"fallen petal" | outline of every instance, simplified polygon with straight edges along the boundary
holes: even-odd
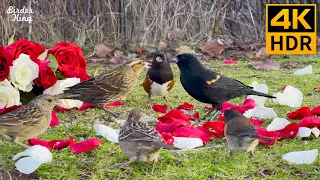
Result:
[[[224,132],[225,122],[223,121],[217,121],[213,122],[206,122],[202,125],[205,127],[209,130],[214,133],[215,138],[219,138],[224,137]]]
[[[245,111],[251,109],[252,109],[256,106],[258,105],[254,102],[256,101],[250,98],[248,98],[243,102],[244,103],[238,106],[239,108],[243,108]]]
[[[315,137],[319,137],[320,133],[320,130],[316,127],[315,127],[311,129],[312,135],[313,133]]]
[[[197,138],[180,137],[177,137],[173,136],[174,140],[174,147],[178,147],[177,148],[190,150],[203,145],[203,141],[201,139]]]
[[[305,68],[296,70],[293,74],[295,75],[299,75],[312,74],[313,73],[312,69],[312,65],[310,65],[306,67]]]
[[[122,101],[118,100],[110,103],[105,104],[105,108],[107,109],[107,108],[119,106],[124,105]]]
[[[162,133],[162,135],[161,133],[162,137],[167,144],[169,145],[173,145],[174,143],[174,139],[171,133]]]
[[[157,118],[160,122],[165,123],[170,123],[177,119],[181,119],[187,121],[189,121],[187,116],[180,110],[172,110],[163,116],[161,116]]]
[[[279,92],[273,95],[274,96],[277,98],[272,100],[275,102],[281,105],[287,105],[291,107],[297,107],[301,106],[303,100],[303,96],[302,92],[298,89],[290,85],[288,85],[283,92],[284,93]]]
[[[15,164],[15,165],[18,171],[24,174],[30,174],[34,172],[35,170],[39,168],[42,163],[43,165],[43,162],[39,159],[41,158],[35,157],[26,157],[19,159]]]
[[[52,118],[50,123],[50,127],[54,127],[59,125],[59,121],[58,117],[57,117],[55,112],[53,110],[52,113]]]
[[[272,108],[268,108],[260,106],[257,106],[252,109],[250,109],[245,112],[244,111],[244,116],[246,116],[248,118],[254,117],[264,119],[271,119],[277,117],[277,115],[273,109]]]
[[[311,110],[311,113],[314,115],[320,116],[320,105]]]
[[[290,125],[290,123],[287,119],[281,118],[275,118],[267,127],[267,131],[276,131],[284,129],[289,123]]]
[[[279,132],[273,131],[270,132],[268,131],[264,128],[256,128],[257,132],[257,134],[258,136],[267,138],[272,140],[271,142],[263,141],[264,140],[259,140],[260,145],[261,144],[264,144],[268,146],[270,146],[274,145],[278,138],[280,134]]]
[[[37,138],[33,138],[28,140],[29,145],[33,146],[36,145],[40,145],[45,147],[49,149],[50,150],[55,149],[53,150],[58,150],[68,147],[70,143],[70,139],[66,140],[51,140],[51,141],[36,139]]]
[[[253,90],[267,94],[268,94],[268,89],[267,85],[262,83],[260,84],[256,82],[252,82],[251,86],[253,87]],[[247,99],[253,99],[256,105],[259,106],[264,106],[265,103],[267,98],[265,97],[253,95],[249,95],[248,97],[247,95]]]
[[[94,124],[94,126],[93,126],[96,131],[96,135],[98,136],[102,136],[106,138],[108,140],[114,143],[118,143],[119,129],[114,129],[108,126],[103,125],[99,124]]]
[[[69,146],[71,151],[76,154],[77,154],[90,151],[95,148],[95,147],[100,146],[102,145],[102,141],[100,139],[96,138],[92,138],[79,142],[74,142],[73,138],[71,142],[70,141],[70,146]]]
[[[299,123],[299,127],[310,127],[308,128],[316,127],[320,128],[320,117],[307,117],[305,118]]]
[[[238,62],[238,60],[236,60],[226,59],[225,61],[224,59],[224,64],[237,64]]]
[[[206,110],[211,110],[213,107],[211,105],[207,105],[203,108]]]
[[[316,90],[314,91],[320,92],[320,87],[317,87],[313,89]]]
[[[187,102],[182,103],[184,104],[179,105],[176,109],[191,110],[195,110],[196,109],[195,105],[191,104]]]
[[[306,127],[300,127],[298,132],[297,136],[302,137],[310,137],[311,135],[311,129]]]
[[[295,137],[298,134],[299,128],[298,124],[294,123],[290,123],[292,124],[289,124],[284,128],[280,130],[276,131],[279,133],[279,137],[282,139]]]
[[[178,128],[177,128],[172,132],[173,136],[178,137],[182,137],[195,138],[199,138],[206,144],[209,140],[205,133],[197,128],[192,126],[183,126]]]
[[[187,126],[191,124],[190,121],[187,121],[178,119],[170,123],[166,123],[158,122],[155,127],[158,132],[161,133],[165,132],[168,133],[172,133],[175,129],[183,126]]]
[[[186,114],[186,115],[190,121],[195,121],[196,119],[200,119],[200,113],[198,112],[193,113],[195,114]]]
[[[12,106],[8,108],[6,108],[0,109],[0,114],[5,114],[12,111],[17,109],[23,106],[21,105],[16,105]]]
[[[157,112],[164,113],[168,112],[167,111],[167,106],[165,103],[164,105],[154,104],[152,107],[153,110]]]
[[[300,151],[290,152],[284,155],[283,155],[282,159],[283,159],[289,162],[289,163],[296,164],[311,164],[317,159],[318,153],[318,149],[313,149],[315,150],[304,151]]]
[[[52,155],[48,148],[38,145],[34,145],[24,151],[17,154],[13,157],[14,162],[22,157],[38,157],[41,161],[45,163],[46,162],[51,162],[52,160]]]
[[[261,127],[263,125],[264,121],[264,120],[257,119],[251,118],[250,118],[250,120],[254,126],[255,127]]]
[[[288,113],[287,116],[288,118],[293,119],[298,119],[300,120],[306,117],[308,117],[312,116],[312,113],[309,107],[308,106],[304,106],[300,108],[293,112]]]

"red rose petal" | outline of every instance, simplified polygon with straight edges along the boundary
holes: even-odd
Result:
[[[277,90],[279,91],[283,91],[286,87],[288,85],[285,85],[281,87]],[[290,85],[293,86],[294,88],[294,85]]]
[[[73,153],[77,154],[90,151],[96,147],[102,145],[102,141],[100,139],[96,138],[92,138],[79,142],[74,142],[74,141],[73,137],[70,141],[70,149]]]
[[[36,145],[40,145],[49,149],[50,150],[53,148],[49,146],[49,141],[45,140],[35,139],[37,138],[32,138],[28,140],[28,144],[31,146]]]
[[[261,127],[264,122],[265,121],[257,119],[251,118],[250,119],[250,120],[254,126],[255,127]]]
[[[162,137],[167,144],[169,145],[173,145],[174,143],[174,139],[171,133],[161,133]]]
[[[195,114],[186,114],[186,116],[187,116],[189,120],[193,121],[200,118],[200,113],[198,112],[193,113]]]
[[[244,104],[242,104],[237,107],[242,108],[246,111],[250,109],[252,109],[256,106],[258,106],[254,103],[256,102],[252,99],[248,98],[249,99],[244,99],[246,100],[242,103]]]
[[[318,88],[314,88],[315,91],[320,92],[320,87],[316,87]]]
[[[206,135],[208,139],[215,138],[217,137],[215,133],[210,131],[210,130],[203,126],[197,126],[196,128],[200,130]]]
[[[320,105],[311,110],[311,113],[314,115],[320,116]]]
[[[205,127],[215,134],[215,136],[214,134],[215,138],[219,138],[224,137],[224,130],[225,122],[221,121],[216,121],[214,122],[206,122],[202,125]]]
[[[225,110],[231,109],[235,107],[236,107],[236,106],[228,102],[223,102],[222,104],[222,108],[221,110],[222,114]]]
[[[94,105],[93,104],[89,104],[84,102],[80,108],[76,108],[80,111],[81,111],[94,107]]]
[[[23,106],[21,105],[15,105],[13,106],[12,106],[8,108],[4,107],[6,108],[0,109],[0,114],[5,114],[15,110]]]
[[[205,110],[211,110],[213,107],[211,105],[207,105],[203,108],[205,108]]]
[[[165,132],[169,133],[173,132],[176,128],[184,126],[186,126],[190,125],[190,121],[180,120],[182,119],[178,119],[174,120],[174,121],[170,123],[166,123],[158,122],[155,127],[158,132],[161,133]]]
[[[157,112],[164,113],[168,112],[167,111],[167,106],[165,103],[164,105],[154,104],[152,107],[153,110]]]
[[[69,146],[71,139],[65,140],[50,140],[52,141],[42,140],[33,138],[28,140],[29,145],[33,146],[34,145],[40,145],[45,147],[49,149],[50,150],[54,149],[55,150],[59,150],[67,147],[68,146]]]
[[[181,119],[187,121],[189,121],[187,116],[180,110],[172,110],[163,116],[161,116],[157,118],[160,122],[165,123],[170,123],[177,119]]]
[[[310,128],[315,127],[320,128],[320,117],[308,117],[304,118],[299,124],[299,127],[308,127]]]
[[[225,61],[224,59],[224,64],[237,64],[238,62],[238,60],[236,60],[226,59]]]
[[[218,119],[218,121],[223,121],[224,123],[224,113],[220,113],[220,115]]]
[[[299,130],[299,125],[295,123],[291,123],[287,125],[284,129],[277,131],[275,131],[279,133],[279,137],[283,138],[281,139],[287,138],[291,138],[296,136]]]
[[[124,105],[122,101],[118,100],[110,103],[105,104],[105,108],[114,107]]]
[[[195,110],[195,105],[191,104],[187,102],[182,103],[184,104],[179,105],[176,109],[191,110]]]
[[[264,128],[256,128],[257,132],[257,134],[258,136],[268,138],[272,140],[271,142],[267,142],[262,140],[259,140],[260,145],[261,144],[264,144],[268,146],[272,146],[277,140],[280,134],[279,132],[269,132]]]
[[[300,108],[293,112],[288,113],[287,116],[288,118],[293,119],[303,119],[303,118],[312,116],[312,114],[310,108],[306,106],[304,106]]]
[[[52,118],[50,123],[50,127],[54,127],[59,125],[59,121],[58,117],[57,117],[55,112],[53,110],[52,113]]]
[[[205,133],[199,129],[195,127],[191,126],[182,126],[184,127],[180,127],[174,130],[173,135],[173,136],[180,137],[198,138],[199,138],[205,143],[207,143],[209,140]]]

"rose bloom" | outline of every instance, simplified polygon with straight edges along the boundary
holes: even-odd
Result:
[[[59,103],[58,105],[64,108],[69,109],[76,108],[80,108],[83,104],[83,102],[79,100],[67,99],[59,99]]]
[[[78,78],[69,78],[62,80],[58,80],[53,86],[45,90],[44,90],[43,94],[48,94],[53,96],[63,93],[63,91],[67,89],[69,87],[71,87],[79,83],[80,83],[80,79]]]
[[[82,53],[82,49],[75,44],[73,43],[64,42],[60,42],[54,47],[50,50],[49,49],[48,54],[52,54],[57,59],[58,65],[58,69],[62,72],[81,72],[85,70],[86,68],[86,62]]]
[[[18,59],[14,60],[13,65],[10,69],[10,77],[9,75],[10,80],[16,88],[25,92],[30,92],[32,89],[33,80],[39,77],[39,66],[34,62],[30,59],[29,55],[23,54],[21,54]]]
[[[46,89],[47,89],[54,85],[57,81],[58,80],[55,74],[49,65],[50,62],[48,61],[43,61],[38,59],[34,61],[38,64],[39,68],[39,77],[33,81],[40,87],[41,86],[42,86]]]
[[[8,76],[10,71],[10,66],[12,66],[12,61],[13,61],[12,57],[8,54],[4,48],[5,47],[0,46],[0,81],[1,81],[5,80]]]
[[[19,91],[12,86],[10,82],[7,79],[1,82],[0,83],[0,109],[7,108],[17,105],[20,105],[20,96]]]
[[[30,56],[30,59],[34,60],[38,58],[44,51],[45,53],[45,49],[42,45],[35,42],[31,42],[25,39],[20,40],[16,41],[15,42],[6,47],[6,51],[12,56],[13,60],[17,59],[22,53]]]

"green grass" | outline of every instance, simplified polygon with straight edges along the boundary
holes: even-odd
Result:
[[[175,152],[164,150],[160,155],[158,164],[138,163],[131,164],[132,169],[124,170],[110,167],[116,163],[127,161],[127,157],[122,153],[118,145],[110,142],[100,136],[103,141],[103,145],[90,152],[77,155],[73,154],[68,148],[58,151],[53,151],[53,163],[44,164],[35,172],[33,177],[44,179],[259,179],[263,178],[274,179],[320,179],[319,157],[312,165],[290,165],[281,159],[282,155],[290,151],[319,149],[319,139],[314,139],[310,141],[304,141],[297,137],[293,139],[287,139],[277,143],[272,147],[258,146],[255,152],[255,157],[251,157],[248,153],[239,152],[230,157],[225,139],[219,139],[211,140],[207,146],[222,145],[216,148],[194,151],[184,151],[182,156],[177,156]],[[313,88],[320,85],[320,65],[319,56],[293,56],[288,59],[277,58],[283,64],[294,61],[303,62],[300,68],[312,64],[314,73],[310,75],[297,76],[293,75],[294,70],[281,69],[269,72],[253,70],[247,66],[251,63],[244,60],[235,65],[225,65],[219,61],[205,62],[207,67],[217,70],[227,76],[238,79],[248,85],[254,81],[268,84],[270,94],[276,93],[279,87],[288,84],[292,84],[303,92],[304,96],[303,105],[314,107],[320,104],[320,93],[314,92]],[[79,140],[96,136],[93,127],[94,122],[99,121],[107,125],[114,124],[114,119],[100,109],[90,109],[82,112],[74,111],[66,113],[57,113],[61,124],[57,127],[51,128],[39,138],[48,140],[55,139],[64,139],[74,136]],[[147,96],[140,85],[144,77],[145,71],[140,78],[140,82],[132,93],[124,100],[125,106],[113,108],[114,112],[121,112],[121,118],[125,119],[132,108],[140,108],[150,116],[157,117],[159,114],[147,109]],[[0,140],[0,174],[0,178],[5,179],[7,173],[14,174],[15,167],[11,157],[24,150],[15,144]],[[185,101],[195,104],[202,116],[205,112],[203,108],[205,104],[198,102],[189,96],[182,87],[179,80],[179,72],[176,65],[171,65],[174,71],[176,83],[169,98],[175,107]],[[279,117],[285,117],[286,113],[296,109],[285,106],[279,106],[268,100],[265,106],[274,108]],[[163,99],[159,97],[153,97],[153,103],[164,104]],[[231,101],[236,104],[243,102],[244,98],[239,98]],[[266,120],[264,126],[268,125],[271,120]],[[90,74],[94,73],[96,69],[90,69]]]

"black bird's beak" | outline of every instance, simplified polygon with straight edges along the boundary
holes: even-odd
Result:
[[[178,60],[177,56],[169,56],[168,58],[168,62],[177,63],[178,63],[179,60]]]

